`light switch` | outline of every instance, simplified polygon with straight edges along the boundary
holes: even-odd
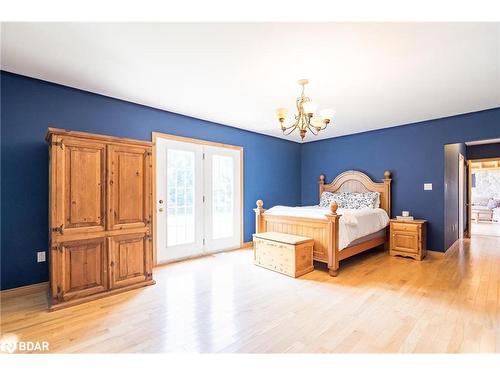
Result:
[[[45,262],[46,260],[46,255],[45,251],[40,251],[42,252],[37,252],[37,262]]]
[[[424,190],[432,190],[432,183],[424,183]]]

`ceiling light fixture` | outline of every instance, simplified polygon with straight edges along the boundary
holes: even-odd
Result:
[[[295,116],[295,120],[293,124],[288,127],[286,123],[287,108],[279,108],[276,110],[278,119],[279,121],[284,135],[289,135],[296,129],[298,129],[302,140],[303,140],[308,130],[316,136],[322,130],[324,130],[331,121],[335,113],[336,112],[330,109],[325,109],[319,112],[319,116],[315,115],[318,105],[310,100],[310,98],[305,96],[304,92],[305,90],[305,85],[310,82],[306,79],[302,79],[297,82],[302,86],[302,92],[300,97],[296,99],[296,104],[298,112]]]

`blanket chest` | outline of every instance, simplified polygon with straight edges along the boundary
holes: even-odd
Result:
[[[254,264],[292,277],[298,277],[312,271],[313,269],[313,252],[314,240],[307,237],[275,232],[266,232],[253,235],[254,260]]]

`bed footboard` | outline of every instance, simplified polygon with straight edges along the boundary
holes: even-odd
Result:
[[[256,215],[256,233],[269,232],[276,232],[300,235],[314,239],[313,259],[328,264],[330,276],[337,276],[339,265],[338,236],[338,222],[341,215],[337,214],[337,205],[334,201],[330,206],[330,213],[326,215],[324,219],[314,219],[288,216],[270,215],[266,215],[262,200],[257,200],[257,206],[254,210]]]

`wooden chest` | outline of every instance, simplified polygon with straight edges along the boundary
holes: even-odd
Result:
[[[254,264],[293,277],[298,277],[312,271],[313,269],[313,252],[314,240],[307,237],[275,232],[265,232],[253,235],[254,259]]]

